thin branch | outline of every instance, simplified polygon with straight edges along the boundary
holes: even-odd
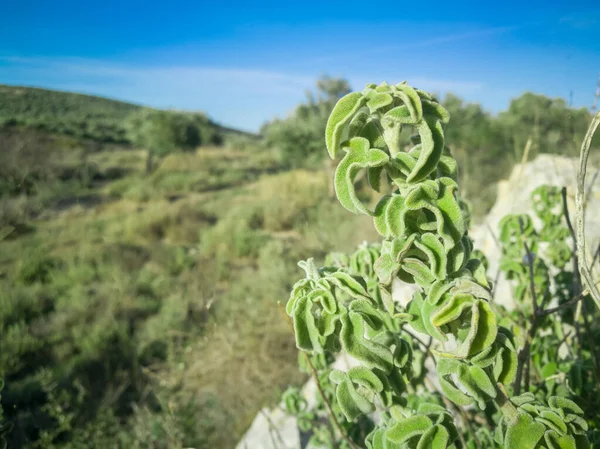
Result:
[[[435,360],[433,353],[431,351],[431,345],[433,340],[431,337],[429,343],[426,343],[416,335],[413,333],[402,327],[402,331],[409,335],[412,338],[418,342],[424,349],[427,354]]]
[[[522,219],[519,218],[519,222],[521,230],[521,236],[527,254],[527,258],[529,273],[529,279],[532,301],[532,322],[527,335],[524,347],[518,354],[518,359],[517,371],[514,384],[515,395],[519,395],[521,391],[521,383],[523,375],[523,370],[525,363],[529,364],[531,345],[538,327],[538,320],[539,318],[537,314],[538,308],[535,286],[533,260],[534,257],[524,237],[524,225]],[[529,387],[529,366],[527,366],[525,381],[525,387],[527,391]]]
[[[573,267],[574,279],[573,292],[576,296],[574,300],[581,299],[589,293],[588,289],[582,294],[580,294],[582,288],[581,275],[581,271],[579,267],[578,253],[574,251],[578,249],[578,239],[575,235],[569,214],[569,209],[567,206],[567,188],[563,187],[561,191],[563,200],[563,210],[569,231],[573,240],[573,248],[574,252],[573,259]],[[583,344],[579,322],[579,315],[583,315],[583,323],[586,335],[592,356],[593,363],[592,367],[594,372],[594,377],[599,380],[598,375],[599,371],[598,366],[598,360],[596,356],[596,346],[593,339],[587,314],[587,308],[585,302],[579,303],[578,311],[583,310],[583,314],[577,314],[577,319],[575,322],[575,331],[579,342],[578,351],[581,351]],[[585,214],[585,207],[582,212]]]
[[[577,241],[576,234],[571,221],[567,203],[567,189],[564,185],[561,190],[562,201],[563,207],[563,214],[565,218],[571,237],[573,241],[573,268],[575,284],[573,290],[573,294],[577,296],[581,293],[581,277],[580,273],[578,260],[577,255]]]
[[[598,364],[596,353],[596,348],[594,338],[591,329],[588,317],[588,312],[586,303],[583,300],[581,303],[583,311],[582,318],[583,316],[584,326],[586,331],[586,335],[593,362],[592,366],[593,374],[597,382],[600,382]]]
[[[563,202],[563,213],[572,239],[573,249],[573,253],[572,257],[573,261],[573,272],[574,276],[573,289],[573,294],[578,297],[582,289],[582,283],[577,252],[577,238],[571,222],[570,216],[567,204],[567,191],[565,186],[561,190],[561,194]],[[581,326],[579,319],[579,313],[576,313],[574,324],[576,333],[576,337],[579,344],[577,349],[579,354],[583,345],[582,340]],[[581,311],[581,302],[578,307],[577,312]]]
[[[599,243],[596,251],[591,264],[590,267],[590,269],[592,269],[600,257],[600,243]]]
[[[360,449],[349,437],[342,428],[334,413],[330,403],[323,390],[319,380],[318,374],[307,353],[303,351],[301,351],[311,371],[312,375],[322,399],[326,406],[331,420],[342,437],[352,449]],[[293,324],[290,317],[285,313],[285,309],[280,301],[277,302],[283,315],[293,331]]]
[[[468,430],[473,437],[477,449],[483,449],[479,440],[476,434],[471,421],[466,415],[465,411],[459,406],[458,406],[448,399],[442,394],[441,396],[446,408],[454,410],[460,417],[462,424],[462,430]],[[461,431],[459,430],[458,434],[463,448],[467,448],[468,447]]]
[[[577,178],[576,203],[577,229],[577,256],[579,263],[579,268],[581,275],[595,302],[598,308],[600,308],[600,292],[593,281],[590,269],[585,258],[585,234],[584,211],[585,175],[586,176],[588,158],[592,140],[595,132],[600,124],[600,111],[598,111],[594,117],[587,131],[581,147],[579,166]]]
[[[589,295],[589,291],[585,290],[584,292],[564,303],[552,308],[546,309],[540,309],[535,313],[539,316],[546,316],[556,312],[572,306],[576,304],[586,296]]]
[[[533,314],[535,314],[538,308],[537,296],[535,288],[534,267],[533,265],[535,256],[530,249],[525,238],[524,233],[524,225],[522,220],[519,216],[519,224],[521,229],[523,244],[526,251],[527,256],[527,260],[529,272],[529,280],[532,300]]]
[[[593,190],[593,187],[596,181],[596,180],[600,174],[600,169],[597,169],[593,176],[589,186],[586,193],[584,205],[584,213],[588,203],[590,197]]]
[[[561,340],[556,347],[557,351],[558,351],[563,344],[567,342],[568,339],[572,333],[572,330],[567,331],[564,336]],[[567,344],[567,348],[572,352],[571,348]]]

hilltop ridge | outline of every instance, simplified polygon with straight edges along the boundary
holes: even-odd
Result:
[[[126,130],[126,121],[130,115],[148,107],[115,99],[86,94],[33,87],[6,85],[0,84],[0,125],[21,126],[105,142],[120,143],[129,143]],[[205,112],[195,111],[185,111],[191,114],[203,116],[206,120],[207,125],[213,127],[215,131],[223,135],[241,135],[252,137],[256,135],[216,123],[210,119]]]

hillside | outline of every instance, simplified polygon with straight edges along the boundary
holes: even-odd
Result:
[[[368,216],[348,214],[328,192],[332,184],[330,169],[323,164],[323,117],[330,113],[322,103],[303,105],[289,120],[272,122],[265,129],[265,140],[208,122],[224,140],[219,147],[210,143],[157,155],[155,167],[148,171],[149,146],[128,143],[123,123],[132,115],[149,109],[103,98],[37,89],[0,86],[0,106],[0,136],[0,375],[6,384],[1,397],[5,420],[14,423],[8,447],[67,449],[118,447],[164,449],[233,447],[261,408],[277,402],[287,385],[300,385],[306,378],[298,372],[294,337],[276,302],[284,302],[301,271],[296,262],[313,256],[321,263],[330,250],[350,251],[362,242],[379,239]],[[522,157],[522,149],[531,134],[535,137],[529,156],[544,152],[575,154],[589,115],[544,98],[525,94],[496,118],[451,96],[446,103],[457,125],[449,136],[463,174],[462,191],[474,205],[474,216],[494,200],[495,182]],[[358,184],[360,199],[373,203],[364,178]],[[309,157],[308,149],[320,150],[320,157]]]
[[[72,136],[86,138],[103,142],[122,143],[129,143],[126,128],[127,119],[131,114],[139,112],[146,107],[125,102],[96,96],[37,88],[5,85],[0,85],[0,125],[19,125]],[[251,137],[251,134],[226,127],[213,122],[202,113],[196,112],[190,114],[204,117],[208,127],[224,137],[241,135]]]

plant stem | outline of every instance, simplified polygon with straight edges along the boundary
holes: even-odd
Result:
[[[307,353],[303,351],[301,351],[311,371],[312,375],[322,399],[326,406],[331,422],[333,422],[336,428],[342,437],[352,449],[360,449],[350,438],[344,431],[341,426],[334,413],[330,403],[327,398],[323,390],[319,380],[318,374]],[[293,325],[289,316],[285,313],[285,309],[279,300],[278,303],[281,312],[290,326],[292,326],[292,332],[293,330]]]
[[[529,364],[531,346],[537,330],[539,317],[538,312],[538,308],[537,297],[535,287],[533,260],[533,255],[524,237],[524,228],[523,221],[519,218],[523,242],[527,255],[529,274],[529,279],[532,301],[532,322],[526,337],[525,345],[518,355],[518,362],[517,371],[514,383],[514,387],[515,395],[519,395],[521,391],[521,385],[523,370],[525,363]],[[527,369],[525,380],[525,388],[528,392],[529,386],[529,369]]]
[[[590,270],[585,257],[585,238],[584,207],[585,179],[589,153],[593,136],[600,123],[600,111],[598,111],[594,117],[587,131],[581,148],[578,174],[577,179],[576,201],[577,243],[577,255],[581,275],[590,291],[592,297],[599,309],[600,307],[600,292],[593,281]]]

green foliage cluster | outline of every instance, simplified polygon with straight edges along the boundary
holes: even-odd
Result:
[[[317,83],[317,99],[311,92],[307,93],[307,103],[299,105],[291,115],[284,119],[277,119],[263,125],[260,132],[264,139],[265,146],[277,149],[283,164],[289,167],[314,167],[322,161],[323,145],[322,140],[328,116],[339,98],[348,93],[350,89],[348,82],[342,79],[323,77]]]
[[[560,357],[558,349],[571,322],[555,312],[581,299],[576,273],[563,269],[574,256],[567,244],[568,230],[562,225],[563,211],[556,190],[544,186],[534,193],[535,212],[542,221],[541,240],[553,243],[542,259],[540,247],[528,240],[536,235],[530,219],[509,217],[502,222],[501,239],[505,246],[502,267],[515,281],[518,304],[533,303],[531,315],[516,317],[492,303],[492,283],[487,279],[485,258],[474,250],[468,234],[468,207],[458,198],[457,165],[445,143],[445,128],[450,114],[432,95],[404,84],[380,84],[343,96],[332,111],[325,131],[326,145],[333,159],[341,149],[345,153],[335,172],[335,190],[340,203],[350,212],[371,216],[378,233],[384,238],[380,248],[364,246],[348,260],[341,255],[329,259],[330,265],[319,269],[312,258],[298,263],[307,276],[294,285],[285,311],[292,318],[297,347],[310,356],[329,357],[343,351],[359,363],[347,371],[331,370],[328,378],[335,386],[334,402],[349,423],[378,409],[381,415],[373,430],[360,441],[353,441],[340,425],[330,427],[332,438],[323,443],[323,447],[336,447],[336,437],[352,448],[365,445],[370,449],[484,447],[504,447],[508,449],[563,448],[575,449],[592,447],[598,407],[584,409],[569,398],[585,402],[572,387],[577,383],[555,375],[559,368],[567,374],[575,364],[584,379],[594,374],[594,364],[581,368],[583,347],[587,349],[595,362],[595,349],[579,340],[571,342],[580,352]],[[417,338],[434,362],[444,404],[428,402],[425,395],[417,404],[409,402],[406,395],[422,393],[426,376],[415,375],[412,360],[416,358],[415,333],[431,338],[427,345]],[[369,185],[376,191],[392,191],[382,196],[373,211],[356,193],[355,182],[360,171],[366,171]],[[416,291],[406,308],[392,300],[392,285],[396,280],[416,285]],[[469,418],[459,428],[451,411],[458,410],[464,417],[468,405],[487,425],[473,432]],[[411,149],[403,151],[402,134],[405,127],[416,131]],[[554,331],[548,341],[536,340],[536,331],[546,326]],[[545,308],[552,286],[560,304],[554,309]],[[531,347],[538,349],[534,359],[540,375],[530,367]],[[537,392],[520,394],[523,387],[528,391],[534,378]],[[596,386],[588,384],[586,394],[597,396]],[[587,327],[585,333],[594,341],[597,330]],[[559,271],[551,281],[548,268]],[[313,412],[302,409],[305,418]]]
[[[157,156],[163,156],[178,149],[192,150],[201,145],[218,145],[222,143],[222,136],[218,134],[214,126],[205,115],[197,113],[196,114],[185,112],[148,109],[141,109],[140,111],[129,116],[127,125],[129,140],[137,147],[147,149]]]
[[[151,150],[157,154],[165,154],[175,149],[195,147],[202,145],[220,145],[226,137],[231,136],[238,140],[251,139],[249,134],[217,125],[201,113],[158,110],[120,101],[87,95],[33,88],[0,85],[0,127],[21,127],[107,143],[133,144]]]
[[[7,445],[5,437],[12,429],[12,423],[4,423],[3,409],[0,402],[0,449],[6,449]],[[2,378],[0,378],[0,394],[4,386],[4,382]],[[0,398],[1,400],[1,393]]]
[[[552,153],[575,157],[577,153],[591,117],[585,108],[576,109],[569,107],[563,99],[553,99],[540,95],[527,92],[511,101],[507,110],[493,116],[478,104],[465,103],[457,96],[448,93],[441,103],[453,118],[452,126],[447,129],[445,136],[447,142],[452,146],[454,155],[461,168],[461,189],[463,197],[472,202],[475,211],[482,213],[493,204],[495,193],[495,182],[507,175],[512,167],[523,159],[528,140],[530,140],[529,150],[526,156],[530,161],[541,153]]]
[[[0,229],[0,376],[7,382],[2,397],[6,421],[15,425],[7,437],[10,447],[72,449],[117,447],[171,449],[233,446],[260,408],[274,399],[289,382],[300,382],[292,338],[286,325],[265,328],[279,315],[274,302],[288,293],[298,259],[313,253],[322,256],[335,245],[347,249],[358,242],[360,216],[333,230],[328,224],[341,216],[324,193],[327,181],[325,174],[302,171],[282,172],[273,155],[256,145],[243,150],[219,147],[169,154],[150,176],[144,174],[145,151],[115,146],[91,150],[80,140],[12,129],[1,135],[8,144],[3,160],[24,173],[41,170],[28,190],[4,193],[0,209],[1,224]],[[76,182],[75,175],[84,163],[95,170],[90,182]],[[36,159],[45,151],[54,157],[48,160]],[[254,357],[240,359],[239,354],[255,353]],[[18,231],[14,218],[24,227]],[[273,258],[283,262],[273,267]]]
[[[17,87],[0,85],[0,125],[22,125],[42,130],[108,142],[127,142],[126,131],[123,124],[129,115],[141,108],[136,105],[98,97],[42,89]]]

